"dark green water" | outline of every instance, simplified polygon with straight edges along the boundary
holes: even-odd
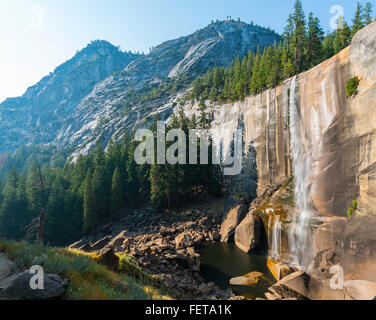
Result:
[[[240,276],[255,271],[261,272],[274,283],[274,279],[267,266],[267,261],[265,256],[251,254],[247,254],[237,248],[235,244],[231,243],[225,243],[215,242],[217,243],[204,244],[199,250],[201,257],[201,274],[204,279],[209,282],[212,281],[220,288],[224,290],[230,288],[238,295],[241,295],[249,299],[253,299],[257,297],[265,298],[264,294],[267,290],[268,287],[258,286],[253,287],[243,286],[231,286],[229,282],[231,278]]]

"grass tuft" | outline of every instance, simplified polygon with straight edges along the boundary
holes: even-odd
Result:
[[[18,269],[23,270],[29,269],[33,265],[41,265],[46,273],[57,274],[71,281],[64,299],[69,300],[144,300],[155,299],[162,300],[171,299],[158,284],[154,277],[146,273],[132,263],[132,258],[125,255],[120,255],[120,272],[116,273],[97,263],[98,253],[85,253],[80,251],[61,248],[46,248],[39,244],[31,244],[24,242],[17,242],[0,240],[0,252],[4,252],[10,259],[14,261]]]

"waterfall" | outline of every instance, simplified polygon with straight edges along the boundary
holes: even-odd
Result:
[[[280,260],[281,256],[282,248],[282,223],[277,216],[273,226],[272,233],[271,249],[271,253],[270,255],[272,259],[276,261]]]
[[[312,217],[312,213],[309,209],[309,186],[311,157],[310,152],[305,147],[303,137],[304,127],[302,127],[301,115],[295,102],[296,84],[296,77],[294,77],[291,83],[290,98],[290,142],[292,166],[292,170],[294,175],[295,185],[295,191],[294,189],[296,211],[293,215],[292,223],[288,233],[288,238],[290,253],[292,257],[292,263],[297,264],[307,269],[312,260],[312,233],[310,225],[310,221]]]

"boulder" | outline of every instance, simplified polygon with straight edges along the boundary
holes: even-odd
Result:
[[[261,228],[261,222],[259,218],[253,215],[249,215],[243,219],[236,229],[235,234],[235,242],[236,246],[246,253],[250,252],[252,250],[257,248],[260,244],[261,238],[260,240]]]
[[[119,257],[115,255],[114,251],[110,248],[109,247],[105,247],[105,248],[101,250],[99,254],[98,263],[99,263],[114,271],[118,271],[119,267]]]
[[[364,280],[349,280],[344,283],[344,291],[346,295],[346,297],[355,300],[373,300],[376,296],[376,283]]]
[[[205,218],[201,218],[198,222],[198,224],[203,230],[207,231],[211,228],[213,224],[211,220],[207,217],[203,217]]]
[[[122,250],[122,246],[126,238],[127,231],[122,231],[109,242],[108,245],[114,252],[121,252]]]
[[[266,277],[263,273],[257,272],[252,272],[242,276],[230,279],[230,283],[231,285],[252,286],[258,285],[263,286],[268,286],[273,284],[271,280]]]
[[[13,261],[9,260],[5,254],[1,253],[0,254],[0,281],[6,278],[15,271],[16,267]]]
[[[74,243],[69,246],[70,249],[78,249],[84,245],[89,241],[82,239]]]
[[[200,254],[196,253],[193,247],[190,247],[189,249],[188,247],[186,251],[189,256],[190,260],[190,265],[192,270],[195,271],[199,272],[200,270]]]
[[[191,236],[188,233],[184,232],[175,237],[175,241],[176,249],[186,248],[191,246],[193,243]]]
[[[81,246],[78,248],[77,249],[81,251],[88,252],[90,252],[92,249],[90,244],[89,243],[85,243],[85,244]]]
[[[268,289],[274,294],[279,295],[282,299],[295,298],[299,300],[343,300],[345,297],[343,290],[332,290],[328,284],[317,280],[312,277],[303,271],[297,271],[285,277]]]
[[[278,281],[284,278],[290,274],[294,272],[294,269],[288,265],[282,262],[276,262],[274,261],[270,258],[268,258],[267,261],[267,265],[274,278]]]
[[[62,298],[66,292],[66,291],[70,282],[66,279],[62,279],[60,276],[51,274],[44,274],[44,289],[39,289],[33,290],[30,286],[30,282],[31,278],[36,275],[30,273],[29,271],[24,271],[26,272],[20,273],[9,282],[7,286],[3,288],[0,292],[0,300],[57,300]]]
[[[244,219],[247,213],[248,209],[249,208],[245,205],[239,205],[229,211],[221,226],[220,233],[222,243],[223,242],[228,242],[235,233],[235,231],[240,222]]]
[[[177,285],[177,281],[176,281],[175,277],[169,274],[158,274],[160,275],[156,275],[156,278],[160,279],[163,285],[168,288],[173,288]]]
[[[91,250],[96,251],[98,251],[104,248],[112,239],[112,237],[111,236],[107,236],[99,240],[91,245]]]

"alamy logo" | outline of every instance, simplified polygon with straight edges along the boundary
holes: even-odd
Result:
[[[330,280],[330,285],[331,289],[336,290],[342,290],[344,287],[344,272],[343,268],[339,265],[334,265],[336,266],[332,266],[330,270],[330,273],[334,275],[332,277]]]
[[[44,288],[44,270],[42,266],[36,265],[31,267],[29,272],[32,274],[34,274],[35,275],[31,277],[29,284],[31,289],[34,290],[43,290]]]
[[[199,159],[201,164],[206,166],[209,162],[209,140],[221,136],[223,145],[219,147],[213,143],[210,163],[219,165],[222,164],[224,168],[224,175],[236,175],[241,174],[243,145],[242,132],[240,129],[233,130],[225,129],[221,132],[217,129],[193,129],[189,130],[188,145],[188,156],[187,153],[187,136],[183,129],[172,129],[166,132],[165,122],[158,121],[157,124],[157,131],[156,138],[152,131],[147,129],[139,129],[135,135],[134,140],[141,143],[136,149],[134,155],[135,162],[140,165],[147,164],[157,164],[164,165],[167,163],[173,165],[178,164],[182,165],[189,164],[196,165],[198,161],[198,141],[200,141],[199,147],[200,151]],[[168,148],[166,148],[166,143],[170,143]]]
[[[332,14],[333,15],[330,20],[330,28],[333,30],[342,30],[344,27],[344,8],[340,5],[332,5],[330,9],[330,14]]]

